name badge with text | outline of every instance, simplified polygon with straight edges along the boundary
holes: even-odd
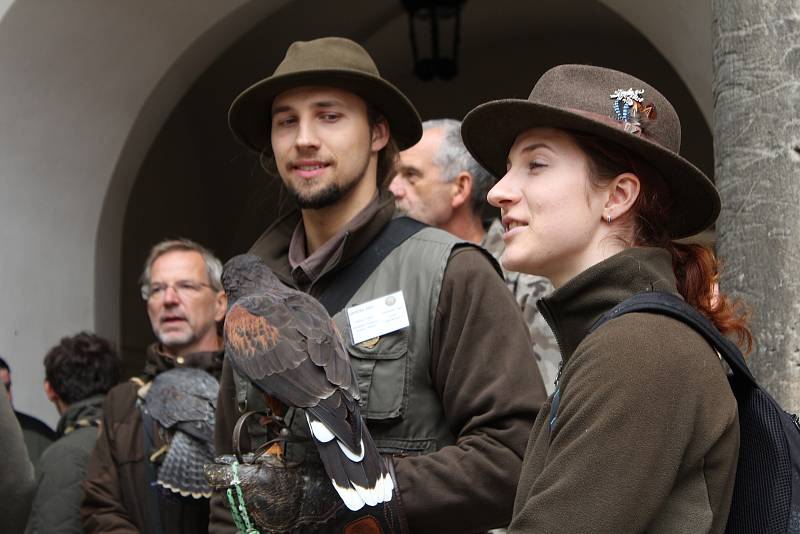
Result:
[[[410,324],[402,291],[394,293],[351,307],[346,310],[350,326],[351,335],[353,344],[357,344],[363,341],[405,328]]]

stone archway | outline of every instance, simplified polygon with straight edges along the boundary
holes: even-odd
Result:
[[[158,240],[179,235],[194,238],[213,249],[223,259],[245,250],[275,215],[278,187],[265,178],[254,156],[234,142],[225,125],[227,107],[240,90],[272,72],[291,41],[338,34],[358,40],[371,52],[383,75],[401,88],[414,101],[424,119],[445,116],[462,117],[467,110],[488,99],[512,96],[526,97],[534,80],[548,67],[563,62],[597,63],[628,70],[664,89],[685,118],[685,142],[690,158],[710,173],[713,168],[711,136],[703,114],[684,79],[695,80],[676,71],[668,59],[629,21],[607,5],[621,2],[584,1],[580,13],[565,9],[560,1],[544,0],[531,5],[513,0],[467,1],[463,17],[461,76],[452,82],[421,82],[412,75],[407,19],[400,4],[346,0],[333,6],[310,0],[296,0],[271,13],[227,49],[196,81],[176,106],[154,140],[140,168],[128,200],[123,239],[121,299],[124,347],[132,354],[141,353],[152,338],[135,285],[146,250]],[[147,214],[164,214],[154,223],[141,223]]]

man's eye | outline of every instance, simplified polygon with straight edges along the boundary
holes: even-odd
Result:
[[[295,117],[281,117],[283,118],[278,118],[274,120],[276,126],[283,127],[292,125],[295,121]]]
[[[156,295],[162,293],[165,289],[165,287],[160,285],[152,285],[150,288],[150,294],[152,295]]]
[[[325,113],[321,115],[322,119],[329,122],[336,121],[340,116],[340,114],[336,113]]]
[[[176,288],[179,290],[193,291],[197,291],[201,288],[199,285],[193,282],[187,281],[180,281],[176,283]]]

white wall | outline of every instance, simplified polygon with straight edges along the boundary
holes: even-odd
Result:
[[[0,20],[9,8],[14,1],[15,0],[0,0]]]
[[[5,282],[0,301],[0,352],[12,366],[16,407],[53,423],[58,418],[41,391],[43,354],[62,336],[87,328],[114,338],[118,337],[116,297],[99,299],[110,303],[105,309],[95,310],[95,269],[113,281],[103,287],[115,296],[113,282],[119,278],[119,232],[128,188],[139,162],[171,109],[199,74],[236,38],[284,2],[259,0],[187,0],[167,2],[109,2],[105,0],[61,0],[57,2],[21,2],[13,3],[0,21],[0,159],[0,274]],[[100,224],[112,236],[98,242]],[[128,156],[121,165],[123,147]],[[99,242],[103,249],[96,260]]]

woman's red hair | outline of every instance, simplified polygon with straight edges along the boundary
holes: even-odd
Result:
[[[670,239],[666,226],[671,202],[668,186],[658,171],[641,158],[632,154],[623,147],[596,137],[577,132],[570,132],[577,144],[588,157],[590,177],[594,186],[601,187],[618,175],[627,172],[635,174],[640,180],[640,192],[625,221],[630,227],[633,237],[632,243],[626,240],[626,246],[647,246],[664,248],[670,252],[678,290],[685,300],[713,322],[719,331],[726,335],[734,335],[740,347],[750,352],[752,345],[752,335],[747,325],[747,314],[741,301],[733,300],[719,292],[720,261],[709,247],[694,243],[681,243]]]

